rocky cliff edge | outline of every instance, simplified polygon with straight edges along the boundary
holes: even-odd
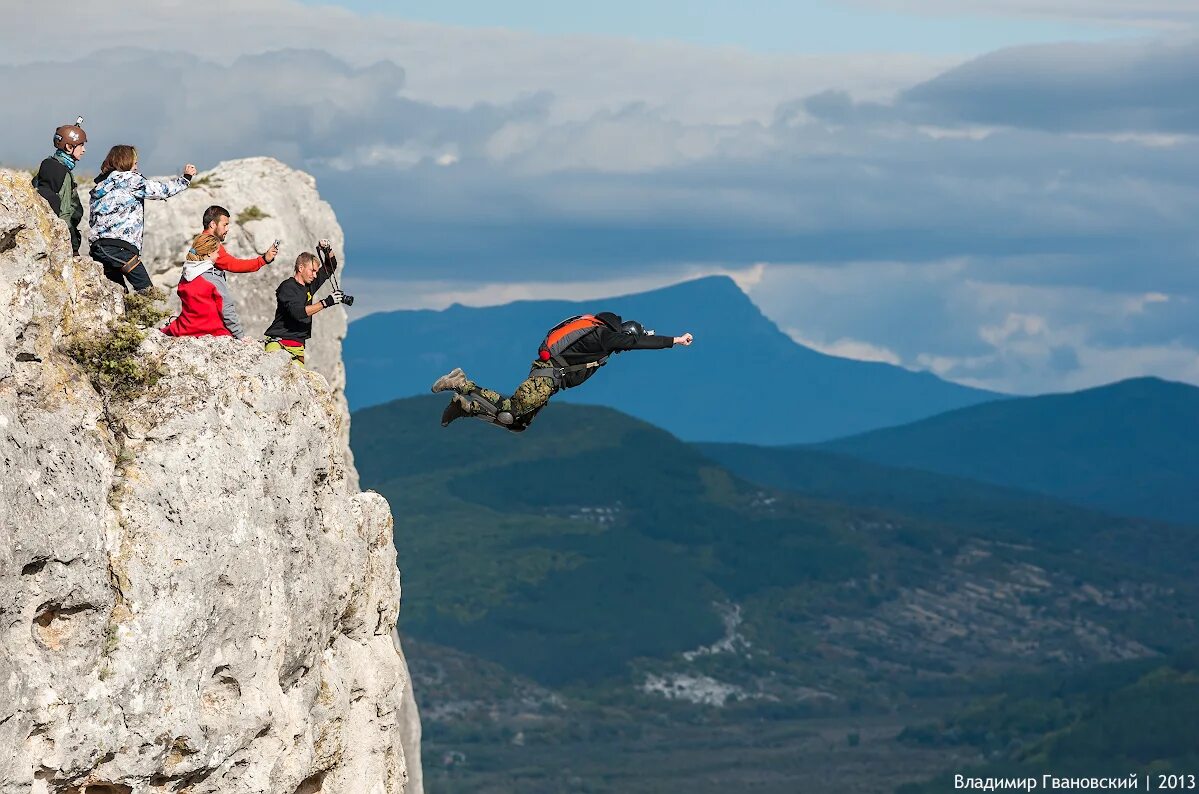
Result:
[[[23,172],[0,171],[0,608],[0,791],[63,794],[401,792],[407,778],[400,713],[408,682],[392,633],[400,599],[390,512],[383,497],[351,488],[343,439],[347,418],[337,393],[320,374],[293,366],[285,353],[264,354],[259,345],[227,338],[171,339],[149,330],[133,356],[100,362],[112,372],[83,367],[81,350],[116,351],[131,326],[122,316],[121,298],[89,258],[72,258],[62,222],[51,218]],[[106,378],[130,378],[137,387],[116,390]]]
[[[196,176],[190,188],[166,201],[145,201],[146,231],[141,255],[154,283],[170,293],[169,306],[176,312],[179,306],[174,292],[191,239],[202,230],[203,211],[213,204],[228,209],[232,221],[224,246],[237,258],[252,258],[267,250],[276,238],[282,241],[277,259],[255,273],[231,274],[228,278],[247,337],[260,339],[276,314],[275,288],[292,274],[296,256],[302,251],[314,251],[317,240],[328,238],[345,269],[344,235],[331,206],[320,197],[314,177],[270,157],[252,157],[222,162]],[[349,414],[344,395],[345,371],[340,349],[348,327],[344,307],[336,306],[321,313],[306,348],[307,366],[325,377],[342,413]],[[347,481],[352,488],[357,487],[357,474],[348,448],[348,420],[344,427]],[[80,195],[84,208],[88,209],[90,184],[80,185]],[[319,292],[322,297],[332,289],[328,285]],[[85,241],[88,218],[84,213]]]

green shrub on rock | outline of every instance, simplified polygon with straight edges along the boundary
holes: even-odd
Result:
[[[148,298],[144,303],[134,302],[135,309],[110,323],[106,333],[99,334],[81,333],[72,337],[66,347],[66,353],[84,368],[96,389],[107,396],[121,400],[132,399],[147,388],[154,386],[165,373],[160,361],[139,356],[138,349],[146,335],[137,321],[146,318],[157,309]]]
[[[141,328],[157,327],[170,313],[159,304],[166,299],[167,295],[161,288],[153,287],[143,293],[131,293],[125,296],[125,321]]]

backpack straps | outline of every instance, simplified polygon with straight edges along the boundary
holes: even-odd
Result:
[[[606,364],[608,356],[604,355],[596,361],[579,364],[569,364],[564,355],[565,351],[584,338],[596,332],[607,324],[592,315],[579,315],[564,320],[549,331],[539,350],[539,360],[535,361],[529,375],[530,378],[549,378],[553,380],[556,388],[569,388],[562,383],[565,375],[599,368]]]
[[[541,377],[554,379],[559,388],[566,388],[561,383],[561,378],[567,374],[598,368],[606,364],[608,356],[606,356],[598,361],[575,365],[569,365],[564,367],[546,366],[535,366],[530,370],[529,378]]]
[[[594,333],[605,324],[592,315],[581,315],[566,319],[550,330],[539,349],[539,357],[544,361],[551,361],[559,367],[564,368],[571,366],[563,356],[564,352],[573,345],[585,337]]]

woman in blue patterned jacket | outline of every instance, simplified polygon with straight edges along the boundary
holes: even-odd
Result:
[[[145,199],[165,200],[185,190],[196,172],[196,166],[189,164],[184,167],[182,176],[163,181],[147,179],[138,172],[137,151],[133,146],[117,145],[112,148],[105,159],[90,195],[89,236],[92,258],[103,265],[105,276],[128,291],[125,281],[137,292],[149,291],[153,285],[140,257],[143,236]]]

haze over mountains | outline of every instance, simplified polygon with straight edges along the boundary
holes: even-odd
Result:
[[[692,348],[622,354],[582,388],[554,399],[611,406],[661,427],[683,439],[774,444],[816,442],[905,423],[1001,396],[947,382],[929,373],[826,355],[798,344],[767,319],[730,278],[708,277],[644,293],[585,302],[523,301],[495,307],[471,308],[455,305],[441,311],[398,311],[371,315],[351,323],[344,350],[348,376],[347,395],[353,410],[427,392],[432,380],[455,366],[462,366],[471,378],[490,388],[509,393],[523,378],[545,332],[567,316],[608,310],[639,321],[662,334],[695,333],[696,341]]]
[[[998,401],[949,412],[901,427],[885,429],[820,445],[822,449],[886,465],[940,473],[1031,491],[1117,513],[1187,523],[1199,522],[1199,387],[1152,378],[1139,378],[1079,392]]]

